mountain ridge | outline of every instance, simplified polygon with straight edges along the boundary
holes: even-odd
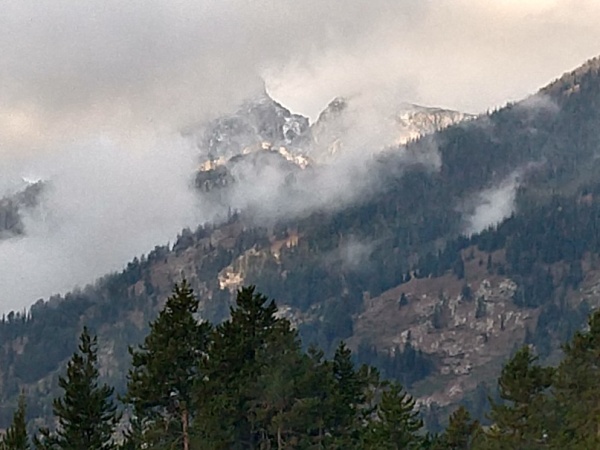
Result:
[[[125,343],[139,342],[148,320],[156,314],[174,282],[186,276],[202,299],[201,315],[216,322],[226,316],[234,289],[243,284],[256,284],[261,291],[277,300],[283,312],[292,319],[307,342],[316,342],[328,351],[341,339],[347,339],[358,349],[362,340],[388,355],[407,340],[402,335],[416,323],[426,330],[411,334],[441,338],[417,348],[435,363],[433,374],[411,369],[422,377],[416,380],[400,369],[394,376],[411,378],[423,402],[452,403],[465,396],[481,378],[481,373],[466,385],[457,377],[469,362],[444,353],[475,339],[490,364],[470,363],[477,372],[493,371],[512,350],[506,345],[518,345],[529,339],[541,345],[544,332],[555,342],[582,324],[577,310],[584,302],[573,298],[582,281],[577,275],[580,262],[587,305],[595,305],[595,249],[589,241],[591,255],[552,256],[526,247],[530,237],[539,236],[539,248],[549,253],[548,236],[576,238],[562,226],[569,219],[553,213],[560,208],[592,225],[597,205],[596,153],[600,144],[596,125],[600,116],[600,77],[592,69],[581,73],[580,88],[552,108],[527,100],[407,143],[404,147],[378,153],[372,168],[378,187],[358,201],[335,210],[322,209],[300,218],[261,226],[243,212],[231,212],[225,224],[182,231],[173,246],[157,247],[146,256],[134,259],[122,273],[108,276],[93,286],[33,306],[27,316],[15,315],[5,318],[0,325],[0,399],[14,399],[21,384],[31,388],[32,415],[44,416],[60,365],[70,354],[77,330],[86,321],[107,341],[102,359],[108,375],[118,387],[128,361]],[[498,186],[509,174],[530,164],[516,188],[514,213],[495,229],[485,230],[471,238],[461,237],[465,230],[465,214],[460,208],[466,201],[481,202],[481,191]],[[446,338],[481,308],[483,303],[489,315],[472,320],[474,332],[467,331],[463,344],[448,347]],[[491,334],[502,335],[506,343],[493,350],[477,340],[480,325],[491,321]],[[373,340],[369,333],[381,323],[378,314],[391,321],[383,337]],[[556,314],[557,307],[571,320],[556,331],[548,324]],[[485,299],[461,302],[464,286]],[[415,296],[427,295],[420,305],[428,311],[413,314]],[[514,221],[529,211],[521,226],[531,234],[524,239]],[[421,161],[422,155],[438,155],[437,165]],[[42,338],[49,328],[55,331],[52,346]],[[562,292],[573,305],[560,304]],[[409,305],[398,306],[404,293]],[[462,394],[453,396],[457,382]],[[502,321],[501,315],[521,318]],[[494,314],[491,305],[500,305]]]

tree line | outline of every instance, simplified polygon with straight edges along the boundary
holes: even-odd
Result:
[[[592,314],[586,331],[579,331],[564,348],[564,358],[556,367],[541,367],[529,345],[522,348],[506,363],[498,381],[500,401],[492,401],[491,426],[483,427],[462,406],[449,417],[447,428],[439,434],[426,433],[415,399],[408,394],[400,383],[385,381],[374,367],[354,365],[350,349],[341,342],[332,359],[325,359],[323,352],[313,346],[304,352],[297,331],[278,312],[276,304],[250,286],[240,290],[228,320],[216,326],[197,318],[198,301],[186,281],[176,286],[142,344],[130,350],[132,360],[126,394],[117,398],[112,387],[100,382],[97,338],[84,326],[78,347],[58,381],[63,394],[53,401],[54,424],[27,434],[25,392],[21,396],[11,425],[0,439],[0,450],[11,450],[266,449],[431,449],[436,450],[485,449],[588,449],[600,446],[600,389],[596,384],[600,370],[600,312]]]

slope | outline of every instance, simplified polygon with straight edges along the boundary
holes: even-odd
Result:
[[[176,280],[187,276],[202,299],[202,315],[215,321],[224,318],[234,290],[243,284],[256,284],[260,290],[277,299],[283,310],[298,327],[306,340],[331,350],[339,339],[350,339],[357,347],[364,339],[384,353],[405,342],[395,338],[425,320],[416,313],[392,314],[385,303],[405,292],[413,304],[415,293],[422,292],[431,299],[421,305],[439,316],[439,330],[454,330],[473,321],[471,308],[455,307],[458,285],[445,274],[457,262],[456,253],[480,242],[457,237],[468,229],[474,215],[481,213],[482,194],[510,182],[514,187],[516,217],[529,210],[527,234],[520,233],[518,226],[505,228],[505,244],[483,249],[495,260],[518,235],[525,239],[547,220],[548,210],[533,209],[531,205],[554,206],[553,195],[561,194],[567,203],[587,202],[582,185],[594,186],[600,117],[600,78],[596,59],[523,101],[376,155],[370,160],[367,174],[373,182],[351,203],[318,209],[293,220],[282,219],[262,226],[250,215],[233,213],[224,224],[183,231],[174,246],[157,247],[146,256],[133,260],[122,273],[110,275],[83,290],[35,304],[27,315],[11,314],[0,324],[0,397],[7,408],[0,413],[3,423],[20,386],[28,386],[33,416],[47,415],[49,398],[56,389],[56,372],[71,352],[79,329],[85,322],[99,333],[105,346],[100,353],[106,376],[121,388],[128,361],[126,346],[139,340]],[[481,332],[480,326],[467,327],[467,339],[456,341],[459,350],[476,341],[479,353],[493,365],[509,354],[514,344],[523,340],[524,324],[540,317],[542,304],[527,304],[555,296],[555,282],[548,290],[534,288],[546,272],[537,269],[524,276],[516,268],[506,281],[497,273],[486,283],[466,265],[472,292],[482,289],[521,293],[520,301],[513,301],[513,294],[503,297],[499,315],[512,313],[510,339],[495,341],[494,348],[472,336]],[[444,347],[442,334],[433,332],[421,355],[424,367],[436,366],[433,374],[421,370],[419,374],[437,382],[438,386],[414,385],[424,397],[451,387],[457,372],[435,352]],[[385,316],[390,322],[381,335],[373,334]],[[396,375],[420,382],[401,368]],[[444,394],[433,398],[437,401],[457,400]],[[449,292],[431,296],[440,286]],[[585,276],[594,277],[583,264]],[[472,239],[485,239],[486,232]],[[574,318],[571,330],[579,325]]]

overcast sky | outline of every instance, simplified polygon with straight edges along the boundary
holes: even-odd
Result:
[[[314,119],[331,98],[361,93],[393,102],[411,102],[477,113],[523,97],[600,52],[600,2],[591,0],[130,0],[3,0],[0,4],[0,195],[23,176],[53,178],[55,195],[46,203],[52,214],[45,223],[30,222],[30,239],[0,244],[0,310],[31,304],[36,298],[89,281],[108,270],[118,269],[131,258],[169,240],[185,225],[194,226],[199,217],[187,208],[194,201],[188,190],[186,174],[194,158],[193,150],[173,136],[180,128],[228,110],[244,98],[261,90],[264,82],[269,92],[285,105]]]

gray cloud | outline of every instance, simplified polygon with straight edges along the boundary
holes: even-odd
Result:
[[[163,244],[174,237],[183,227],[199,223],[208,216],[209,211],[197,204],[198,200],[189,187],[194,154],[185,142],[157,143],[141,152],[131,151],[108,139],[100,139],[74,145],[60,154],[42,157],[28,166],[30,175],[48,180],[40,206],[24,215],[26,236],[0,241],[0,311],[23,307],[42,297],[71,289],[75,284],[84,285],[102,274],[119,268],[134,256],[148,252],[154,245]],[[15,177],[14,184],[20,183]]]

